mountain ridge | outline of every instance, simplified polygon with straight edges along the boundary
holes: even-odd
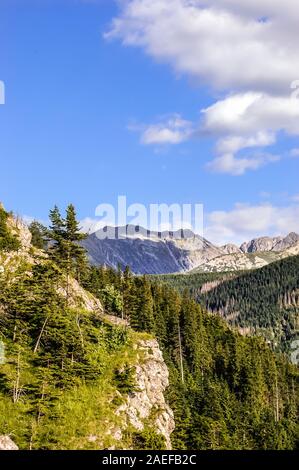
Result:
[[[253,239],[238,246],[234,244],[228,244],[221,246],[217,246],[206,239],[188,229],[182,229],[175,231],[151,231],[142,227],[129,224],[125,226],[115,227],[107,226],[91,234],[81,243],[87,250],[89,259],[92,265],[105,265],[113,268],[129,266],[135,274],[161,274],[180,273],[198,271],[207,272],[237,270],[246,270],[264,266],[285,256],[280,254],[299,244],[299,235],[293,232],[284,237],[261,237]],[[294,254],[298,254],[296,248]]]

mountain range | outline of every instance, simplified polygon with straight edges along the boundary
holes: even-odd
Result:
[[[87,250],[89,259],[92,265],[105,265],[113,268],[130,266],[131,270],[136,274],[162,274],[184,272],[213,272],[243,270],[258,268],[283,258],[294,255],[299,254],[299,235],[293,232],[284,237],[260,237],[244,243],[239,247],[233,244],[228,244],[219,247],[202,237],[189,230],[180,230],[172,232],[157,232],[151,231],[139,226],[128,225],[120,227],[105,227],[91,234],[82,243]]]
[[[253,272],[142,277],[89,266],[82,262],[82,253],[77,244],[82,234],[73,230],[77,223],[69,206],[67,224],[57,216],[45,236],[43,249],[35,231],[39,226],[28,227],[0,206],[0,324],[1,328],[0,361],[0,450],[126,450],[241,450],[296,450],[296,421],[298,405],[297,370],[280,351],[286,351],[297,325],[298,287],[298,257],[292,257]],[[195,284],[201,295],[197,303],[187,295],[183,295],[161,281],[162,277]],[[208,244],[188,233],[179,241],[180,232],[167,235],[167,243],[180,243],[212,250]],[[162,243],[166,234],[151,234],[151,242]],[[208,279],[218,281],[213,290],[206,288]],[[277,355],[268,346],[277,341]],[[146,232],[138,236],[139,241],[147,242]],[[127,236],[120,235],[120,241],[127,242]],[[69,265],[70,252],[75,265]]]

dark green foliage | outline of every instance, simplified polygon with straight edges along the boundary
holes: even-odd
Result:
[[[127,365],[126,365],[123,369],[115,371],[113,380],[116,387],[119,391],[120,393],[125,394],[132,393],[135,389],[135,369]]]
[[[45,249],[47,245],[47,228],[37,221],[33,221],[29,226],[29,229],[31,233],[32,237],[31,242],[33,246],[39,249]]]
[[[293,256],[253,271],[241,275],[220,284],[206,294],[196,297],[210,311],[218,312],[234,326],[241,327],[249,327],[255,332],[264,335],[277,349],[288,350],[290,341],[294,339],[298,326],[299,302],[299,256]]]
[[[5,251],[3,252],[16,251],[20,248],[20,243],[17,237],[13,234],[12,234],[7,225],[7,220],[9,215],[3,208],[0,203],[0,250]]]
[[[137,450],[161,450],[165,449],[165,441],[162,435],[157,433],[151,428],[146,427],[142,432],[137,433],[137,432],[133,434],[133,448]]]
[[[214,313],[218,313],[226,319],[230,325],[239,328],[249,328],[251,332],[265,337],[275,350],[289,352],[291,342],[297,337],[298,327],[299,301],[299,256],[293,256],[256,270],[230,273],[205,273],[201,274],[153,276],[153,279],[171,285],[181,293],[185,291],[205,308]]]
[[[92,386],[113,367],[110,363],[112,357],[125,346],[128,339],[127,331],[122,327],[117,327],[104,324],[97,314],[69,308],[66,301],[57,292],[57,287],[61,285],[63,273],[52,261],[46,261],[42,264],[34,264],[30,273],[26,267],[21,267],[15,274],[15,282],[0,281],[0,338],[5,344],[6,360],[0,371],[0,407],[3,403],[14,404],[10,414],[0,416],[0,434],[12,431],[10,421],[17,415],[21,420],[17,429],[13,429],[22,448],[58,448],[61,444],[59,439],[65,440],[65,435],[52,439],[47,430],[58,431],[62,417],[59,410],[68,393],[75,394],[80,387],[84,391],[87,386]],[[127,365],[117,378],[123,380],[118,387],[124,390],[131,390],[133,378],[131,368]]]
[[[117,290],[113,285],[108,284],[98,292],[101,298],[106,311],[109,313],[113,313],[117,315],[121,315],[123,310],[123,304],[121,292]]]
[[[148,277],[131,277],[127,269],[123,276],[110,269],[92,268],[88,283],[89,288],[95,295],[106,281],[126,298],[126,316],[137,331],[151,331],[158,339],[170,372],[170,387],[168,391],[168,398],[175,415],[176,428],[172,436],[173,447],[180,449],[290,449],[296,447],[296,416],[298,404],[298,381],[297,369],[282,355],[276,357],[262,338],[244,337],[231,330],[221,318],[205,313],[200,305],[190,298],[187,292],[182,296],[166,284],[157,282],[156,276],[151,284]],[[142,441],[143,437],[137,436],[136,445]]]
[[[168,285],[146,277],[133,277],[128,268],[124,272],[103,268],[88,268],[84,263],[85,256],[78,243],[81,238],[73,206],[68,207],[66,218],[62,218],[57,207],[51,213],[49,259],[39,260],[30,267],[24,262],[11,278],[0,276],[0,339],[5,342],[6,363],[1,366],[0,383],[0,434],[15,432],[22,448],[42,449],[79,448],[91,433],[105,413],[114,415],[115,406],[119,406],[115,389],[125,394],[134,392],[133,370],[129,358],[135,353],[128,339],[130,328],[117,327],[104,323],[98,314],[70,308],[68,298],[63,298],[57,291],[74,274],[88,290],[101,299],[108,312],[128,320],[135,331],[152,333],[158,340],[168,367],[170,383],[166,396],[175,415],[176,427],[171,437],[174,449],[293,449],[297,448],[296,427],[298,408],[298,369],[290,364],[284,354],[275,355],[262,338],[244,337],[234,331],[218,316],[209,314],[190,297],[190,290],[183,293],[187,285],[179,292]],[[275,299],[279,301],[288,309],[289,301],[282,300],[281,293],[289,292],[293,300],[298,284],[298,266],[288,259],[272,276],[258,273],[257,284],[251,296],[250,273],[227,281],[216,288],[229,284],[229,295],[239,307],[246,298],[254,305],[257,318],[266,328],[276,318],[277,312],[268,311],[261,299],[263,294],[266,307],[271,308]],[[130,447],[148,449],[163,449],[165,445],[163,438],[155,433],[149,425],[140,433],[134,433]],[[212,291],[197,299],[210,306],[216,299]],[[202,279],[202,283],[218,280],[214,277]],[[259,319],[258,304],[264,313]],[[255,321],[251,314],[243,320]],[[266,284],[264,290],[259,290],[261,284]],[[94,419],[93,425],[90,430],[89,422]],[[102,398],[102,409],[97,409]]]
[[[50,242],[49,247],[49,253],[53,261],[64,270],[68,276],[71,275],[75,276],[80,282],[85,275],[88,268],[86,254],[86,250],[78,243],[82,240],[85,239],[87,235],[81,232],[76,216],[76,212],[74,207],[71,203],[66,210],[66,216],[64,219],[56,205],[52,211],[51,209],[49,216],[51,223],[48,233]]]
[[[201,290],[204,285],[208,283],[216,283],[220,281],[224,281],[242,274],[242,272],[226,272],[220,273],[207,273],[175,274],[155,275],[151,276],[152,280],[156,280],[159,284],[161,282],[167,284],[176,289],[182,294],[186,291],[193,298],[195,298],[201,294]]]

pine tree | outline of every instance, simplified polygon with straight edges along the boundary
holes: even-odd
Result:
[[[51,223],[49,229],[48,234],[50,241],[50,257],[60,266],[65,267],[65,249],[64,245],[65,233],[65,221],[62,217],[60,213],[59,208],[55,205],[53,209],[49,211],[49,216]]]
[[[47,228],[37,221],[35,220],[29,225],[29,229],[31,233],[32,237],[31,241],[32,245],[39,249],[46,249],[47,241]]]
[[[88,268],[88,264],[86,254],[86,250],[78,243],[88,236],[80,231],[79,222],[77,221],[75,208],[71,203],[66,210],[66,218],[62,217],[57,206],[52,210],[50,212],[51,225],[49,231],[49,236],[51,241],[50,246],[50,251],[52,259],[62,268],[64,269],[67,275],[67,292],[69,288],[69,277],[72,275],[76,277],[79,281],[85,276]]]

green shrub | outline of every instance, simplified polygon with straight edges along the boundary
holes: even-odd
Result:
[[[161,434],[157,434],[153,429],[148,427],[141,432],[133,434],[133,448],[136,450],[165,450],[165,439]]]
[[[2,250],[6,252],[13,251],[17,251],[20,247],[20,243],[16,236],[11,233],[7,225],[8,214],[0,205],[0,250]]]

